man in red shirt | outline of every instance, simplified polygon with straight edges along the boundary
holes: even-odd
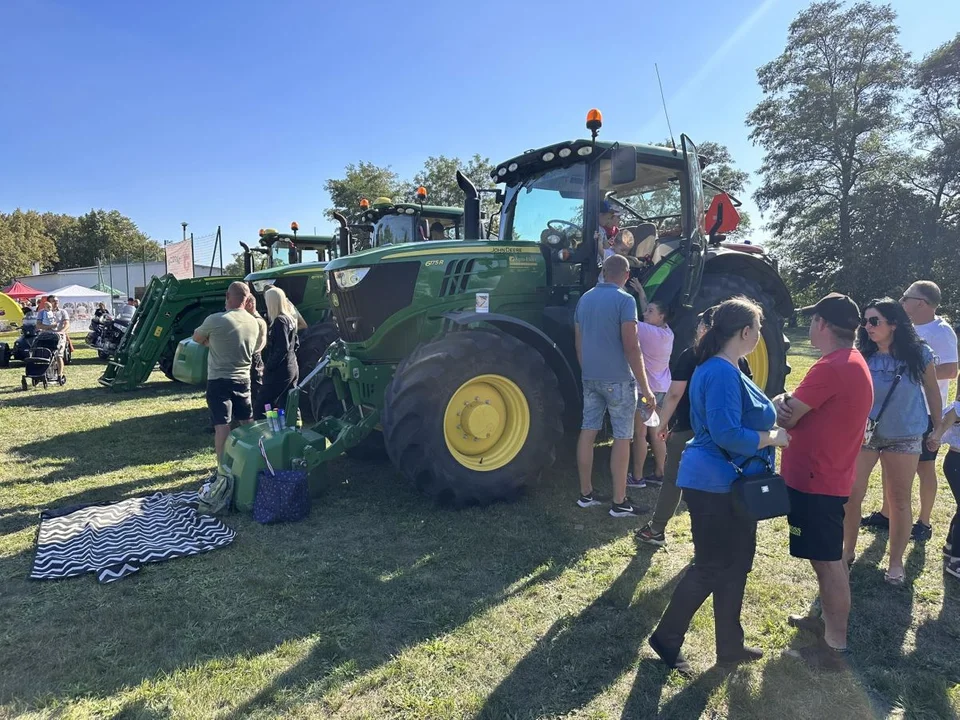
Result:
[[[792,626],[813,631],[820,639],[816,645],[788,652],[812,665],[829,669],[840,669],[845,665],[847,624],[850,607],[849,569],[842,557],[843,545],[844,506],[854,483],[857,459],[863,442],[866,422],[873,403],[873,390],[870,372],[860,352],[853,347],[861,315],[856,303],[847,296],[832,292],[813,306],[800,309],[801,314],[812,315],[809,334],[811,344],[821,352],[821,357],[811,368],[795,392],[775,397],[779,425],[790,430],[791,444],[782,451],[781,471],[790,492],[791,511],[788,517],[791,556],[810,560],[818,579],[822,608],[822,618],[791,616],[789,621]]]

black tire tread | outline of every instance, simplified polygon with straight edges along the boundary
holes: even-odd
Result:
[[[557,443],[562,436],[562,401],[556,377],[536,350],[513,337],[491,330],[465,330],[450,333],[439,339],[422,344],[400,363],[385,394],[382,424],[387,453],[395,467],[421,491],[441,503],[459,507],[488,504],[496,501],[513,499],[554,462]],[[527,443],[515,459],[502,468],[485,472],[476,472],[462,466],[451,455],[443,439],[442,416],[453,390],[471,377],[489,373],[505,375],[523,389],[530,405],[531,427]]]

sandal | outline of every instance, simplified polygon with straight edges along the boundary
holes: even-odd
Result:
[[[905,583],[905,573],[897,576],[891,576],[887,570],[884,575],[884,581],[889,584],[896,587],[902,587]]]

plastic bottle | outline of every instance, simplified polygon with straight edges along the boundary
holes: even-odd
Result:
[[[278,417],[278,426],[279,430],[283,430],[286,426],[286,422],[285,413],[284,409],[280,409],[277,411]]]

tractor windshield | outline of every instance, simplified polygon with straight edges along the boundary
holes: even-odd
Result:
[[[398,214],[384,214],[377,222],[374,234],[374,247],[386,245],[435,240],[461,239],[460,224],[446,217],[437,217],[426,215],[412,214],[408,213]]]
[[[601,166],[601,193],[622,208],[622,225],[629,226],[641,222],[653,222],[657,227],[659,236],[679,236],[682,230],[681,225],[682,209],[681,172],[676,169],[654,165],[638,164],[636,181],[626,186],[612,186],[603,182],[605,177],[609,177]]]
[[[509,188],[502,210],[504,217],[501,222],[502,230],[512,232],[512,240],[528,240],[540,242],[545,233],[553,229],[575,229],[578,235],[582,224],[585,168],[583,163],[569,167],[551,169],[529,177],[520,185]]]

